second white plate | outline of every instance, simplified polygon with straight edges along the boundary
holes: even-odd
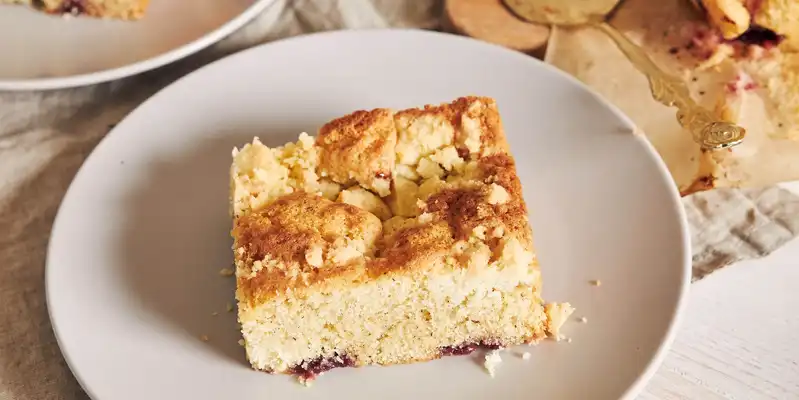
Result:
[[[121,78],[161,66],[191,54],[221,39],[245,24],[268,6],[274,0],[152,0],[146,16],[138,22],[104,20],[86,17],[65,18],[45,14],[20,6],[0,5],[0,90],[28,90],[51,89],[85,85]]]
[[[63,354],[86,390],[97,400],[184,399],[418,399],[615,399],[635,392],[653,372],[670,341],[689,281],[690,257],[687,229],[679,197],[666,169],[650,145],[634,132],[628,119],[570,77],[528,56],[465,38],[422,31],[342,31],[291,39],[248,50],[203,68],[159,92],[131,114],[100,143],[73,181],[54,224],[46,268],[48,307]],[[507,352],[493,380],[484,371],[479,360],[464,356],[411,365],[334,370],[319,378],[313,388],[304,388],[290,378],[254,371],[246,364],[234,313],[225,312],[226,303],[233,303],[233,279],[220,277],[217,271],[231,264],[228,176],[232,149],[258,136],[268,145],[281,145],[304,131],[314,133],[324,122],[357,109],[380,107],[403,108],[448,101],[468,93],[496,98],[524,190],[543,271],[545,299],[571,302],[589,323],[570,322],[564,331],[574,342],[548,343]],[[531,351],[532,360],[521,360],[518,351]],[[601,287],[591,286],[589,280],[601,279]]]

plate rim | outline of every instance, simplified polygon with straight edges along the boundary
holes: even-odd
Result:
[[[62,345],[63,339],[56,325],[52,306],[51,287],[55,284],[52,280],[50,255],[56,239],[56,233],[62,218],[62,208],[74,190],[74,183],[84,171],[85,167],[95,153],[112,134],[123,127],[126,121],[137,115],[148,104],[155,101],[171,88],[217,64],[233,63],[236,59],[248,57],[250,53],[257,53],[267,47],[275,45],[286,45],[296,41],[312,40],[321,36],[356,35],[368,35],[376,33],[389,33],[397,35],[439,36],[454,40],[470,41],[473,45],[494,48],[494,51],[500,50],[531,63],[535,63],[586,91],[635,132],[643,148],[653,161],[664,181],[673,183],[673,179],[665,163],[651,142],[644,137],[631,118],[624,113],[619,108],[596,91],[575,77],[550,64],[531,56],[510,50],[501,46],[450,33],[424,29],[402,28],[367,28],[369,29],[323,31],[284,38],[254,46],[226,56],[211,62],[178,78],[139,104],[102,138],[86,158],[74,176],[62,199],[53,222],[46,251],[44,272],[45,296],[48,315],[54,335],[60,351],[73,376],[88,396],[94,400],[102,400],[92,394],[74,367],[74,363]],[[622,394],[620,399],[633,399],[640,394],[662,364],[674,342],[685,315],[692,274],[692,260],[690,230],[685,209],[682,204],[680,194],[675,184],[667,185],[671,203],[677,215],[681,235],[682,271],[678,297],[667,328],[657,349],[636,378]],[[258,0],[269,2],[274,0]]]
[[[55,77],[27,79],[8,79],[0,78],[0,91],[45,91],[80,87],[102,83],[132,76],[170,64],[191,55],[216,43],[242,27],[275,2],[277,0],[254,0],[251,4],[239,14],[214,30],[208,32],[194,40],[151,57],[113,68],[93,72]]]

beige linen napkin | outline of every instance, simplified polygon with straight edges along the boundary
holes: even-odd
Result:
[[[441,2],[433,0],[398,1],[394,0],[279,0],[248,26],[212,48],[170,66],[135,77],[91,87],[40,93],[0,93],[0,400],[87,399],[68,370],[57,346],[48,320],[43,286],[45,253],[51,225],[59,204],[72,178],[87,155],[110,128],[146,98],[178,77],[212,60],[241,49],[278,38],[316,31],[347,28],[399,27],[436,28],[442,8]],[[792,237],[797,229],[796,212],[799,208],[799,199],[778,188],[760,190],[712,192],[687,199],[686,206],[692,227],[696,277],[737,260],[764,255]]]

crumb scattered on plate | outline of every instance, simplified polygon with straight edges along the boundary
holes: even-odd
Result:
[[[231,268],[221,268],[223,269],[219,270],[219,275],[226,277],[229,277],[234,275],[235,271]]]
[[[601,284],[602,284],[600,280],[593,280],[589,281],[589,283],[594,286],[601,286]]]
[[[204,342],[207,342],[209,339],[210,338],[206,335],[204,334],[200,336],[200,340]]]
[[[585,317],[581,317],[580,319],[579,317],[579,322],[583,323],[587,323],[588,321],[589,320]]]
[[[558,342],[561,338],[560,329],[562,326],[568,319],[575,310],[569,303],[550,303],[545,306],[545,311],[549,318],[548,334]]]
[[[525,361],[530,359],[531,357],[531,353],[527,352],[524,352],[521,356],[522,359],[525,360]]]
[[[231,303],[227,303],[226,306],[226,311],[228,312],[232,312],[233,310],[234,309],[232,304]]]
[[[495,372],[496,368],[502,361],[502,359],[499,353],[499,350],[492,350],[485,355],[484,367],[492,378],[495,376]]]

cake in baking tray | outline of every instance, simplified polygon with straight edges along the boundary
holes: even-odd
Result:
[[[435,359],[445,355],[466,354],[481,346],[492,348],[537,342],[556,331],[571,310],[568,304],[545,304],[541,297],[541,279],[521,186],[505,137],[495,101],[485,97],[464,97],[447,104],[395,112],[386,108],[355,112],[325,124],[315,138],[303,133],[297,142],[270,149],[257,139],[233,151],[230,186],[238,312],[247,357],[253,368],[272,373],[291,373],[307,379],[334,367],[399,364]]]
[[[53,14],[72,15],[86,15],[95,17],[128,20],[136,20],[143,17],[150,0],[0,0],[0,4],[20,4],[29,6],[41,11]]]

